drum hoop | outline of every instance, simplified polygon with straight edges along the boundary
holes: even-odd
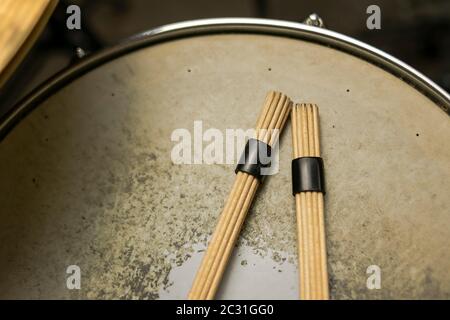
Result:
[[[0,120],[0,141],[32,110],[55,92],[79,77],[99,66],[126,54],[139,49],[179,38],[189,37],[209,34],[236,33],[275,35],[304,40],[332,47],[360,58],[377,66],[405,81],[433,101],[450,116],[450,95],[443,89],[417,70],[396,58],[378,49],[358,40],[333,31],[300,23],[277,20],[253,18],[215,18],[180,22],[155,28],[132,37],[112,47],[104,49],[82,59],[75,64],[64,69],[40,85],[13,107],[11,111]]]

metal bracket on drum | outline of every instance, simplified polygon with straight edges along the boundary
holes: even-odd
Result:
[[[325,24],[323,20],[318,14],[314,13],[312,13],[302,22],[307,25],[316,27],[325,28]]]
[[[81,59],[85,58],[88,54],[83,48],[79,47],[78,46],[75,50],[75,57],[79,59]]]

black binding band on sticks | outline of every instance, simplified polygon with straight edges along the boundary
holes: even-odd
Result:
[[[315,192],[322,192],[324,195],[325,193],[324,167],[322,158],[318,157],[302,157],[292,160],[292,179],[293,195],[302,192],[310,191]]]
[[[263,176],[260,169],[270,167],[271,147],[267,144],[259,140],[255,139],[249,139],[242,154],[235,171],[236,175],[239,172],[244,172],[256,177],[256,178],[261,179]]]

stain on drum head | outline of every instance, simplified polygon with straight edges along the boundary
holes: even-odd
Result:
[[[332,298],[450,298],[450,199],[448,195],[450,176],[448,139],[450,132],[448,115],[415,89],[382,69],[346,53],[312,43],[276,36],[244,34],[223,34],[192,37],[163,43],[138,50],[101,66],[76,80],[49,98],[23,120],[0,144],[0,240],[0,298],[185,298],[204,249],[234,178],[233,165],[173,165],[170,158],[172,131],[177,128],[193,129],[194,120],[202,120],[204,128],[252,128],[267,90],[281,90],[296,101],[317,103],[320,107],[323,156],[326,168],[327,190],[325,214],[331,291]],[[218,298],[297,298],[296,235],[295,211],[290,179],[291,143],[289,125],[282,137],[279,174],[266,180],[250,213]],[[72,264],[80,266],[82,274],[81,290],[67,290],[65,269]],[[380,290],[368,290],[366,268],[371,265],[381,266],[382,282]]]

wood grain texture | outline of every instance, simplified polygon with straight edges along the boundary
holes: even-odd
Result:
[[[26,55],[42,31],[55,7],[58,0],[2,0],[0,3],[0,87],[2,87],[12,74]]]
[[[323,196],[322,192],[302,192],[295,195],[297,218],[299,265],[300,280],[299,286],[300,299],[306,299],[325,300],[329,298],[328,276],[326,255],[325,238],[324,207]],[[301,157],[320,157],[319,121],[318,110],[318,106],[311,104],[297,104],[292,110],[291,118],[292,124],[293,154],[294,159]]]
[[[260,183],[259,179],[253,176],[243,172],[238,172],[234,184],[224,208],[219,218],[219,220],[197,274],[188,297],[190,300],[208,300],[213,299],[216,293],[235,244],[238,238],[239,234],[257,190]],[[292,103],[288,97],[283,94],[276,92],[270,92],[266,98],[263,109],[256,123],[256,138],[272,146],[276,143],[279,135],[279,131],[283,128],[290,113]]]

